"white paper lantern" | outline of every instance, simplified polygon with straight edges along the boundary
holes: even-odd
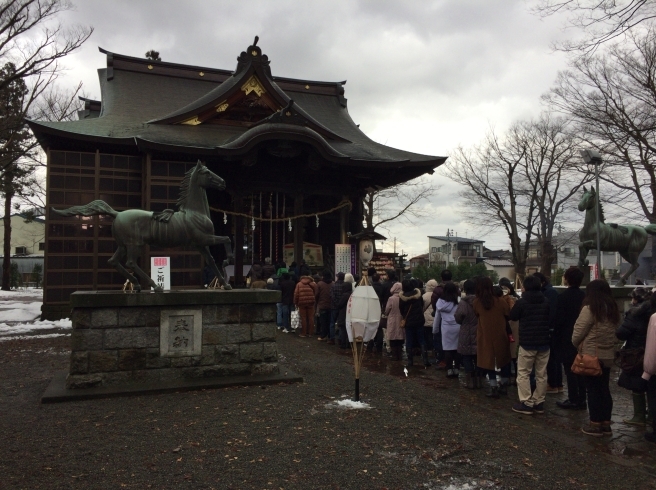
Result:
[[[356,341],[367,342],[371,340],[375,337],[378,327],[380,321],[381,313],[380,301],[373,287],[368,285],[363,284],[355,288],[351,296],[347,305],[346,318],[346,328],[350,342],[354,342],[354,337]]]

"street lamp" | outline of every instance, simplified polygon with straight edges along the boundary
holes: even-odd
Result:
[[[601,260],[600,237],[600,223],[601,215],[600,208],[599,185],[599,168],[602,163],[602,159],[600,153],[595,150],[580,150],[580,154],[587,165],[594,165],[595,169],[596,193],[596,205],[597,221],[596,225],[597,257],[597,271],[600,277],[601,273]]]

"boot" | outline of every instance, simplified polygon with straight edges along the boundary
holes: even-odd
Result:
[[[400,345],[395,345],[394,347],[393,345],[394,356],[394,360],[397,361],[402,361],[402,346]]]
[[[623,419],[623,422],[630,425],[637,425],[644,426],[646,423],[646,402],[644,393],[637,394],[636,392],[632,394],[633,403],[633,407],[634,413],[632,419]]]
[[[422,346],[421,349],[421,353],[423,362],[425,367],[430,367],[431,364],[430,363],[428,357],[428,352],[425,346]]]
[[[499,383],[498,388],[498,393],[501,395],[508,395],[508,384],[506,383]]]
[[[486,394],[485,395],[486,397],[491,398],[498,399],[499,397],[499,391],[498,386],[490,386]]]
[[[465,373],[465,388],[469,389],[473,389],[475,388],[474,379],[475,379],[472,373]]]
[[[406,353],[407,361],[406,366],[408,367],[412,367],[413,365],[413,360],[414,354],[413,349],[409,349],[406,344]]]

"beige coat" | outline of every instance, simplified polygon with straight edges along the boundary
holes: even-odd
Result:
[[[584,306],[581,311],[574,326],[572,341],[573,345],[578,349],[580,344],[580,353],[598,357],[603,362],[605,367],[611,367],[614,361],[616,348],[618,341],[615,335],[617,325],[607,320],[601,323],[596,322],[590,310],[589,306]]]
[[[402,318],[399,307],[399,294],[402,288],[400,283],[395,283],[391,289],[392,296],[388,300],[385,310],[385,314],[387,317],[387,336],[388,340],[405,340],[405,330],[399,326]]]
[[[425,321],[424,327],[429,327],[432,329],[434,317],[433,316],[433,312],[434,310],[431,304],[431,299],[433,290],[437,287],[437,283],[433,278],[426,283],[425,288],[425,292],[422,297],[424,304],[423,308]]]

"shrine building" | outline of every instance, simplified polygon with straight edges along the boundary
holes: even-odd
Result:
[[[318,252],[317,265],[331,269],[336,244],[349,242],[348,235],[362,232],[362,198],[368,189],[385,188],[432,172],[447,158],[417,154],[385,146],[369,139],[349,117],[343,82],[312,81],[273,76],[268,57],[263,54],[256,41],[239,55],[235,71],[179,64],[124,56],[100,49],[106,56],[106,68],[98,69],[101,101],[84,99],[85,107],[76,121],[60,122],[29,121],[29,125],[47,155],[46,221],[44,291],[44,318],[55,318],[66,312],[70,294],[77,290],[114,290],[122,288],[125,279],[106,262],[116,250],[109,216],[61,217],[49,209],[83,205],[100,198],[117,211],[134,208],[156,211],[175,209],[182,177],[199,159],[226,181],[226,191],[207,190],[216,235],[231,236],[235,254],[234,283],[243,285],[242,266],[269,257],[274,261]],[[197,250],[146,248],[139,264],[149,274],[151,256],[171,257],[171,288],[179,289],[203,287],[203,262]],[[224,260],[226,251],[219,246],[210,249],[218,264]]]

